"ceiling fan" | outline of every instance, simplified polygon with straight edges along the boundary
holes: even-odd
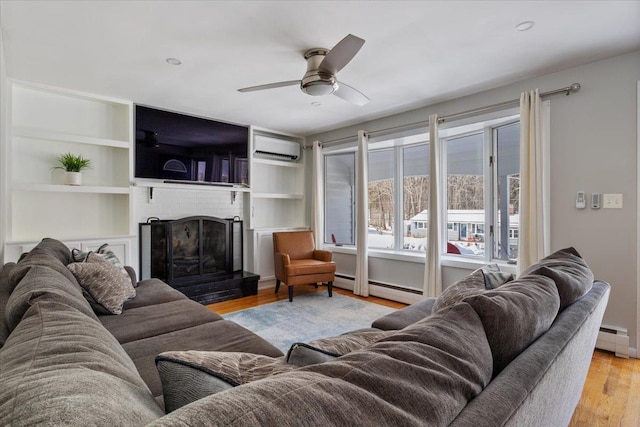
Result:
[[[300,85],[301,90],[308,95],[321,96],[332,94],[342,99],[357,105],[364,105],[371,100],[358,90],[337,80],[336,74],[353,59],[365,42],[362,38],[349,34],[331,49],[319,48],[313,48],[305,51],[304,57],[307,61],[307,70],[302,79],[266,84],[238,89],[239,92],[248,92],[296,85]]]

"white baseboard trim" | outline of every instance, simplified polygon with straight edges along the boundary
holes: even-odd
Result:
[[[258,283],[258,290],[268,289],[271,288],[275,288],[275,285],[276,281],[274,277],[273,279],[261,280]]]

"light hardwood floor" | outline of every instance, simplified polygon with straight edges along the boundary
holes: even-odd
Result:
[[[609,352],[597,350],[594,353],[582,396],[569,427],[603,427],[607,426],[634,427],[640,426],[640,359],[620,359]],[[208,307],[220,315],[277,301],[288,299],[286,286],[281,288],[279,294],[275,294],[273,287],[259,291],[257,295],[208,305]],[[404,304],[373,297],[364,298],[354,295],[350,291],[334,288],[334,292],[395,308],[403,308]],[[311,292],[326,292],[326,287],[315,288],[311,286],[299,286],[294,289],[294,303],[295,297]]]

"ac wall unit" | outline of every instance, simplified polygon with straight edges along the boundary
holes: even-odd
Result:
[[[274,158],[274,159],[294,161],[300,157],[300,144],[296,142],[274,138],[272,137],[260,135],[256,135],[254,138],[254,142],[253,153],[260,157]]]

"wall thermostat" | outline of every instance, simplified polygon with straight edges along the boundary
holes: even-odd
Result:
[[[594,209],[599,209],[601,206],[601,194],[597,193],[593,193],[592,195],[591,204],[591,208]]]
[[[584,191],[579,191],[577,192],[576,201],[576,208],[579,209],[584,209],[586,206],[586,195]]]

